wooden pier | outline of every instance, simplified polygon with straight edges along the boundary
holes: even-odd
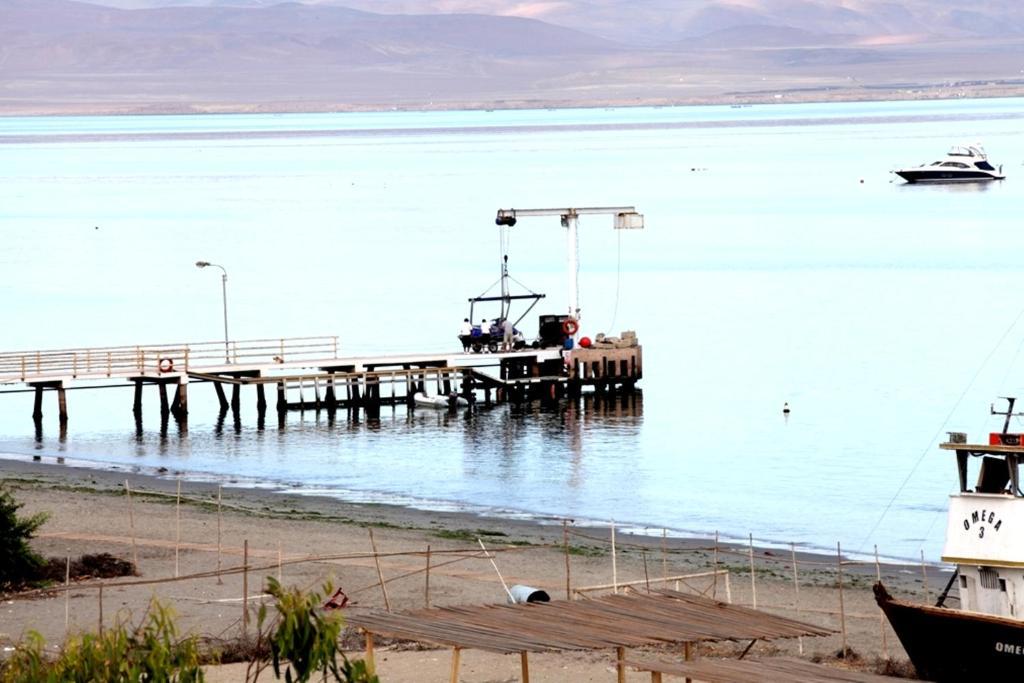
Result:
[[[229,410],[239,419],[242,386],[254,386],[258,419],[261,427],[268,409],[267,390],[273,391],[274,407],[282,426],[289,410],[364,412],[367,418],[378,418],[382,406],[406,405],[415,408],[414,394],[463,397],[469,404],[544,401],[579,397],[586,386],[601,396],[632,392],[642,376],[642,347],[573,349],[532,348],[500,353],[424,353],[348,357],[341,355],[337,336],[252,340],[66,349],[0,353],[0,393],[35,391],[33,418],[39,430],[43,416],[43,393],[56,392],[58,417],[62,433],[66,430],[69,412],[66,390],[93,387],[134,386],[133,415],[141,431],[144,386],[156,386],[164,426],[171,415],[182,424],[188,420],[188,388],[191,383],[212,383],[223,418]]]

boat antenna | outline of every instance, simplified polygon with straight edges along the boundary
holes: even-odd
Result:
[[[1004,426],[1002,433],[1007,434],[1009,428],[1011,417],[1018,416],[1016,417],[1024,416],[1024,413],[1014,413],[1013,410],[1016,399],[1015,397],[998,397],[1009,402],[1005,413],[994,410],[994,404],[990,404],[990,415],[1001,415],[1005,416]]]

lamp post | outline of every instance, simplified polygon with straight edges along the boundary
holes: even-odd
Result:
[[[222,286],[223,308],[225,354],[225,362],[229,365],[231,362],[230,357],[229,344],[227,305],[226,285],[227,281],[227,273],[225,268],[219,265],[211,263],[207,261],[198,261],[194,264],[199,268],[214,267],[219,268],[222,272]]]

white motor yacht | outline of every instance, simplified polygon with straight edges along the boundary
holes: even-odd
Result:
[[[1001,180],[1005,178],[1001,164],[997,169],[990,164],[983,148],[979,144],[953,146],[944,158],[924,165],[893,171],[909,183],[930,182],[955,182]]]

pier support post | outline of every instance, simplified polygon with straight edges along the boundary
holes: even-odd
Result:
[[[265,389],[262,383],[256,384],[257,398],[257,409],[258,415],[264,415],[266,411],[267,405],[265,395]]]
[[[34,408],[32,416],[35,420],[40,420],[43,416],[42,410],[43,390],[41,386],[35,386]]]
[[[134,380],[134,391],[133,412],[137,421],[140,421],[142,416],[142,388],[143,384],[141,380]]]
[[[231,408],[234,414],[238,415],[240,408],[240,384],[232,384],[232,389]]]
[[[66,395],[66,391],[62,384],[61,386],[57,386],[59,415],[59,421],[61,425],[66,425],[68,418]]]
[[[183,381],[179,381],[177,389],[178,409],[180,417],[186,417],[188,414],[188,384]]]
[[[224,392],[223,387],[221,382],[214,381],[213,383],[218,399],[220,406],[220,411],[228,411],[229,405]]]
[[[334,384],[334,380],[333,377],[328,379],[325,392],[325,402],[329,415],[333,415],[336,411],[337,407],[337,401]]]
[[[287,410],[286,391],[284,382],[277,382],[277,396],[276,407],[279,414],[283,415]]]
[[[160,407],[161,417],[164,421],[170,412],[167,393],[166,384],[162,382],[159,382],[158,387],[160,398]]]

